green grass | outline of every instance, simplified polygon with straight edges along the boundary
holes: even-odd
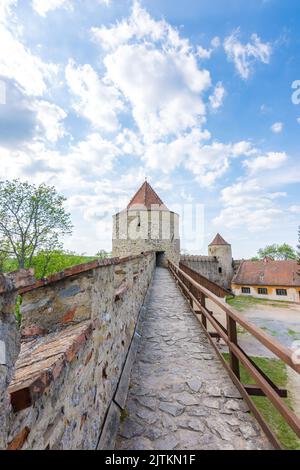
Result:
[[[270,426],[284,448],[290,450],[300,450],[300,440],[287,424],[280,414],[266,397],[251,397],[256,406]],[[279,388],[287,388],[287,372],[285,364],[281,360],[256,357],[251,357],[254,361],[267,375]],[[255,382],[242,364],[240,367],[241,381],[244,384],[255,384]],[[291,402],[289,398],[283,399],[292,410]],[[224,353],[223,355],[227,362],[229,360],[229,353]]]
[[[237,310],[241,312],[242,312],[250,308],[256,307],[258,305],[263,305],[287,308],[288,306],[289,308],[290,303],[281,301],[264,299],[257,298],[250,296],[237,296],[234,298],[228,298],[226,299],[227,303]]]
[[[288,329],[288,335],[292,337],[298,337],[298,336],[300,333],[295,331],[291,329]]]

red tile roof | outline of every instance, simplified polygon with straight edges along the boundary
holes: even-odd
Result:
[[[222,236],[218,233],[215,237],[213,241],[211,242],[209,246],[217,246],[226,245],[230,246],[230,244],[225,241]]]
[[[240,266],[237,273],[232,280],[232,284],[245,285],[279,286],[292,287],[300,287],[300,267],[297,263],[297,261],[292,260],[280,261],[268,259],[258,261],[243,261]]]
[[[146,180],[136,193],[128,204],[127,209],[133,208],[135,206],[142,206],[148,208],[146,209],[151,209],[153,205],[159,206],[160,209],[168,210],[166,206],[165,206],[163,202],[151,186]]]

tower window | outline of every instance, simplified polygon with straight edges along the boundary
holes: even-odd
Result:
[[[218,270],[219,274],[222,274],[222,267],[219,267]]]

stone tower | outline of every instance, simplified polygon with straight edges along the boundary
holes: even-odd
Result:
[[[231,281],[234,275],[233,264],[232,252],[231,245],[224,240],[222,236],[218,233],[214,239],[208,247],[208,252],[209,256],[213,256],[217,258],[218,264],[218,270],[220,278],[223,282],[224,287],[229,289],[231,285]]]
[[[179,224],[179,216],[168,209],[154,190],[146,180],[130,201],[126,209],[113,216],[113,229],[112,252],[113,256],[120,257],[139,254],[146,251],[154,250],[157,254],[157,265],[166,265],[166,260],[169,259],[179,265],[180,255]]]

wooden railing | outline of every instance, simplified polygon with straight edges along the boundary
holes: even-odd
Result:
[[[258,340],[261,344],[295,371],[300,374],[300,365],[293,362],[293,351],[287,348],[259,328],[250,323],[242,316],[209,290],[197,282],[179,267],[168,261],[168,265],[171,272],[182,291],[189,301],[194,312],[220,359],[251,410],[275,448],[281,448],[279,441],[251,399],[251,395],[266,396],[299,438],[300,436],[300,420],[282,398],[287,396],[287,391],[281,389],[270,379],[241,347],[238,343],[237,325],[239,325]],[[222,325],[206,307],[206,299],[209,299],[223,311],[226,317],[226,328]],[[224,341],[228,348],[229,354],[229,365],[225,360],[213,338],[217,335]],[[257,385],[244,385],[240,379],[240,363],[246,369],[254,380]],[[208,323],[216,330],[216,334],[209,334],[208,329]]]
[[[234,296],[234,294],[230,291],[220,286],[199,273],[198,273],[188,266],[183,263],[184,262],[180,262],[180,266],[179,264],[180,269],[190,276],[193,280],[200,284],[216,295],[218,297],[223,298],[229,296],[235,297]]]

